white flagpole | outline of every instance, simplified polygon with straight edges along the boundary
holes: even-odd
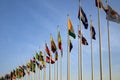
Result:
[[[91,39],[90,37],[91,43],[91,72],[92,70],[91,74],[92,80],[94,80],[94,66],[93,57],[93,53],[92,40],[92,23],[91,14],[90,16],[90,35]]]
[[[83,72],[82,67],[82,36],[80,39],[80,52],[79,50],[80,54],[79,52],[80,56],[80,60],[79,58],[80,62],[80,65],[79,63],[80,67],[80,79],[78,80],[83,80],[83,77],[82,70]],[[80,28],[82,34],[82,26],[81,19],[81,14],[80,16]],[[80,15],[81,13],[81,0],[79,0],[80,11]],[[79,77],[78,76],[78,78],[79,78]]]
[[[56,80],[56,61],[54,64],[54,80]],[[56,57],[54,55],[54,61]]]
[[[61,54],[60,58],[60,77],[58,76],[58,79],[57,80],[59,79],[62,80],[62,55],[63,55],[61,50],[59,50],[60,52],[60,56]],[[58,30],[59,33],[60,31],[59,25],[58,24],[58,28],[57,26]],[[57,66],[59,66],[59,60],[58,61]],[[58,55],[58,60],[59,58],[59,57]],[[59,72],[58,70],[57,72]],[[58,75],[59,75],[59,74],[56,74]],[[59,44],[58,45],[59,47]],[[58,68],[59,70],[59,67]]]
[[[109,20],[107,20],[107,24],[108,36],[108,49],[109,61],[109,76],[110,80],[112,80],[112,63],[111,56],[110,43],[110,29],[109,24]],[[108,0],[106,0],[106,4],[108,5]]]
[[[78,36],[78,80],[80,80],[80,38]],[[80,29],[79,28],[79,24],[78,27],[78,32]],[[79,36],[79,33],[78,34]]]
[[[49,69],[49,80],[52,80],[52,76],[51,69],[51,57],[52,57],[50,53],[50,58]]]
[[[62,55],[60,57],[60,80],[62,80]],[[60,50],[60,54],[62,54],[62,52]]]
[[[59,74],[58,67],[59,59],[59,55],[58,53],[58,57],[57,66],[57,80],[59,80]]]
[[[34,73],[32,73],[33,75],[32,76],[32,80],[34,80]]]
[[[70,80],[70,49],[69,45],[70,45],[69,32],[66,34],[68,34],[67,43],[67,80]],[[68,28],[67,26],[67,30],[68,32]],[[67,15],[68,17],[70,16],[68,15]]]
[[[30,80],[30,73],[28,76],[28,80]]]
[[[46,53],[44,51],[44,60],[45,64],[43,65],[45,65],[44,72],[44,80],[46,80]]]
[[[50,57],[49,68],[49,80],[52,80],[52,71],[51,73],[52,69],[51,71],[52,67],[51,69],[51,63],[52,55],[50,53]],[[50,36],[51,38],[51,33]]]
[[[98,5],[98,25],[99,37],[99,48],[100,60],[100,80],[103,80],[103,75],[102,72],[103,74],[102,70],[103,72],[102,67],[102,48],[101,35],[101,31],[100,18],[100,12],[99,5],[100,7],[99,3],[97,3]],[[102,0],[100,0],[100,1],[101,1]]]

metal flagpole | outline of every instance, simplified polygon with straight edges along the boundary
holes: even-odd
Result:
[[[54,80],[56,80],[56,61],[54,64]],[[54,61],[56,57],[54,55]]]
[[[112,61],[111,63],[112,59],[111,61],[111,56],[110,43],[110,29],[109,24],[109,20],[107,20],[107,24],[108,36],[108,49],[109,61],[109,76],[110,80],[112,80]],[[106,0],[106,4],[108,5],[108,0]]]
[[[51,69],[51,57],[52,57],[50,53],[50,58],[49,69],[49,80],[52,80],[52,76]]]
[[[57,80],[59,80],[59,53],[58,55],[57,66]],[[59,24],[57,27],[58,33],[60,31],[59,28]],[[59,52],[57,48],[58,54]]]
[[[50,57],[49,68],[49,80],[52,80],[52,73],[51,70],[52,72],[51,67],[51,61],[52,55],[50,53]],[[51,33],[50,36],[51,38]]]
[[[92,75],[91,73],[92,80],[94,80],[94,66],[93,57],[93,53],[92,40],[92,25],[93,27],[92,23],[91,14],[90,16],[90,35],[91,39],[90,37],[91,41],[91,67]]]
[[[61,54],[61,56],[60,56],[60,80],[62,80],[62,51],[60,50],[60,54]],[[57,70],[59,70],[59,67],[58,66],[59,66],[59,60],[58,60],[58,63],[57,63]],[[58,28],[58,32],[60,32],[59,24],[57,28]],[[58,76],[58,79],[57,80],[59,79],[59,76]],[[58,59],[59,59],[59,56],[58,56]],[[57,75],[59,75],[58,73]],[[59,46],[59,44],[58,45]],[[58,71],[57,71],[58,72]]]
[[[46,53],[44,51],[44,66],[45,64],[44,71],[44,80],[46,80]]]
[[[80,54],[79,52],[80,56],[80,79],[78,80],[83,80],[83,77],[82,70],[83,72],[82,67],[82,36],[80,39]],[[80,28],[82,34],[82,26],[81,19],[81,15],[80,16]],[[81,14],[81,4],[81,0],[79,0],[80,13]]]
[[[67,36],[67,80],[70,80],[70,49],[69,45],[70,45],[69,32],[67,34],[68,38]],[[68,28],[67,26],[67,30],[68,32]],[[69,15],[66,16],[69,17]]]
[[[62,80],[62,55],[60,58],[60,80]],[[61,54],[62,54],[61,50],[60,53]]]
[[[103,80],[103,77],[102,72],[103,74],[102,69],[102,48],[101,35],[101,31],[100,18],[100,11],[99,6],[100,6],[98,2],[97,1],[98,7],[98,25],[99,37],[99,48],[100,60],[100,80]],[[102,0],[98,0],[100,1]]]
[[[32,79],[33,80],[34,80],[34,74],[33,72]]]
[[[30,80],[30,75],[28,75],[28,80]]]
[[[78,80],[80,80],[80,38],[78,36]],[[78,27],[78,32],[80,29],[79,28],[79,24]],[[79,36],[79,33],[78,34]]]
[[[58,69],[58,65],[59,59],[59,55],[58,53],[58,57],[57,66],[57,80],[59,80],[59,74],[58,71],[59,73]]]

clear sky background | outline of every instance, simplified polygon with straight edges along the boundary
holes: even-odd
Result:
[[[50,33],[51,33],[57,45],[57,25],[61,26],[60,27],[61,34],[64,52],[63,55],[63,80],[67,80],[67,14],[69,14],[71,20],[74,27],[75,32],[77,37],[77,26],[79,23],[79,21],[77,17],[78,15],[78,11],[79,5],[78,0],[0,0],[0,76],[4,75],[4,74],[8,73],[20,65],[26,64],[35,54],[36,51],[39,51],[39,47],[42,51],[44,51],[45,45],[45,40],[50,46]],[[93,22],[96,32],[96,39],[93,43],[94,62],[94,66],[95,80],[99,80],[100,75],[99,70],[99,47],[98,26],[98,16],[97,9],[95,6],[95,0],[81,0],[82,2],[82,7],[84,11],[85,12],[89,22],[90,22],[90,18],[89,16],[91,13]],[[120,24],[114,23],[115,22],[110,22],[110,40],[111,44],[112,64],[112,68],[113,80],[120,80],[120,42],[119,44],[120,38]],[[102,58],[103,66],[103,76],[104,80],[109,80],[109,74],[108,53],[108,49],[107,44],[108,46],[107,37],[107,31],[106,16],[105,12],[101,9],[100,13],[101,13],[101,22],[102,44],[102,53],[103,60]],[[83,76],[84,80],[91,80],[91,63],[90,58],[91,60],[90,49],[90,26],[86,31],[83,26],[82,24],[82,31],[84,35],[88,41],[89,45],[87,46],[83,46]],[[77,76],[78,70],[78,38],[75,39],[75,40],[71,38],[73,44],[73,48],[71,52],[71,80],[77,80],[78,78],[78,74]],[[112,7],[114,9],[119,13],[120,13],[120,5],[119,7],[120,0],[109,0],[109,3]],[[106,5],[105,0],[102,0],[104,5]],[[48,70],[48,64],[47,66],[47,72]]]

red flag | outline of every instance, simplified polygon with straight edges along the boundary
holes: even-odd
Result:
[[[46,53],[50,56],[50,51],[47,45],[47,43],[45,43],[45,49]]]
[[[78,30],[78,37],[81,38],[82,38],[82,44],[84,45],[88,45],[88,43],[84,36],[82,34],[80,30]]]
[[[46,62],[49,63],[50,63],[50,57],[46,56]],[[51,64],[54,64],[55,62],[52,58],[51,60]]]

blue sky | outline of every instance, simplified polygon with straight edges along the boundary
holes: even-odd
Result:
[[[0,76],[4,75],[4,74],[8,73],[20,65],[24,64],[30,60],[35,54],[35,52],[40,50],[44,51],[45,44],[45,40],[50,46],[50,35],[51,33],[57,45],[57,25],[59,25],[60,26],[61,36],[62,37],[64,53],[63,58],[63,80],[66,80],[67,74],[67,22],[67,14],[69,14],[71,20],[74,27],[75,32],[77,35],[77,26],[79,23],[79,21],[77,17],[78,13],[78,7],[79,5],[78,0],[0,0]],[[95,80],[99,80],[99,47],[98,26],[98,22],[97,9],[95,6],[95,2],[96,1],[92,0],[88,2],[88,0],[81,0],[82,2],[82,7],[87,16],[89,22],[90,18],[89,16],[91,13],[93,22],[96,32],[96,41],[93,41],[94,62]],[[120,24],[114,23],[115,22],[110,22],[110,33],[112,60],[112,64],[113,80],[119,80],[120,78],[119,73],[120,75],[120,47],[119,43],[120,39]],[[105,16],[106,16],[103,10],[101,8],[101,25],[102,41],[103,71],[104,79],[107,80],[109,79],[108,59],[107,34],[107,26]],[[86,30],[83,27],[82,31],[87,40],[88,40],[89,46],[83,46],[83,75],[85,80],[91,79],[91,75],[90,54],[90,29]],[[73,80],[77,79],[77,66],[78,60],[78,42],[77,37],[75,40],[71,38],[73,44],[73,48],[71,54],[71,80]],[[109,0],[109,3],[112,7],[114,9],[119,13],[120,13],[120,7],[119,5],[120,1],[118,0]],[[104,4],[105,6],[105,0],[102,0]],[[48,67],[47,65],[47,69],[48,71]]]

